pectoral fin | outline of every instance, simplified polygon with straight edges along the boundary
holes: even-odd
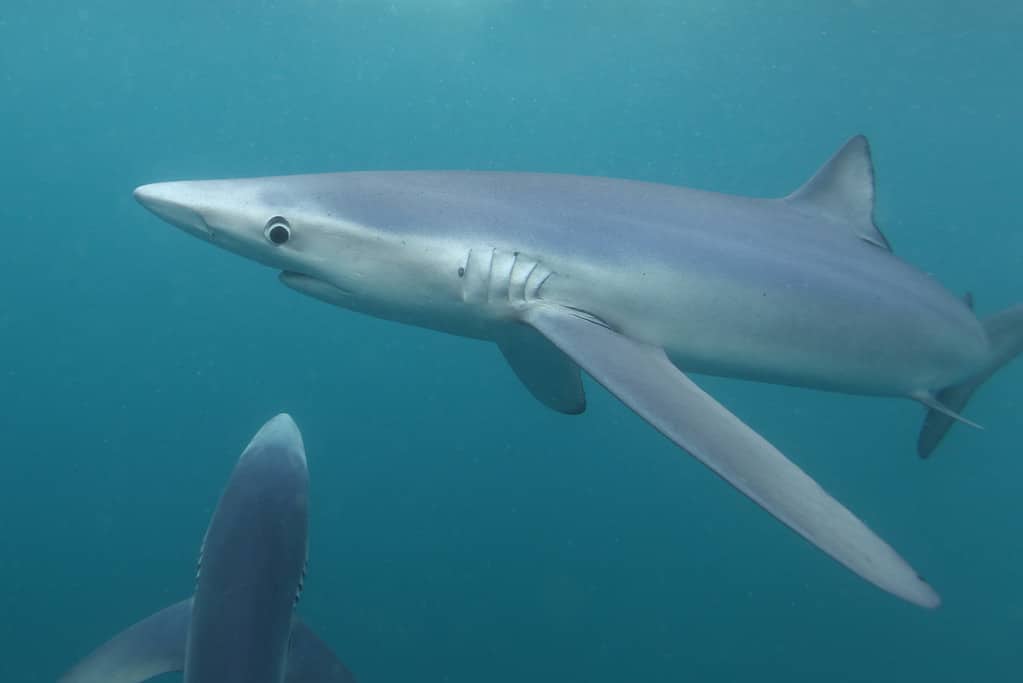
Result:
[[[293,622],[285,683],[355,683],[355,678],[342,662],[338,659],[327,645],[306,625],[296,618]]]
[[[188,599],[166,608],[126,629],[83,659],[59,679],[59,683],[139,683],[160,674],[183,670],[185,646],[191,615],[192,600]]]
[[[585,410],[585,395],[578,366],[534,328],[514,322],[497,340],[498,345],[515,374],[537,400],[553,410],[568,414],[579,414]]]
[[[58,683],[140,683],[161,674],[183,670],[192,606],[191,598],[166,608],[124,630],[78,663],[59,679]],[[296,618],[293,622],[285,683],[355,683],[355,678],[324,642],[307,626]]]
[[[619,399],[669,438],[810,542],[865,579],[902,598],[924,607],[936,607],[941,599],[895,551],[769,443],[707,394],[674,366],[662,349],[627,338],[595,320],[561,307],[544,305],[528,308],[523,319],[544,335]]]

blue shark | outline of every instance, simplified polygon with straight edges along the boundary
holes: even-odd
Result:
[[[91,653],[60,678],[59,683],[137,683],[167,672],[183,671],[183,683],[354,683],[355,679],[324,642],[293,614],[304,580],[307,555],[308,473],[302,437],[291,417],[282,413],[269,421],[258,431],[242,454],[219,501],[203,541],[194,596],[166,608],[133,625]]]
[[[566,415],[582,413],[586,405],[580,368],[666,436],[802,536],[865,579],[917,605],[936,607],[940,597],[895,551],[768,442],[700,388],[687,375],[700,373],[856,394],[912,398],[930,410],[920,437],[920,454],[929,455],[981,381],[1018,353],[1023,339],[1023,309],[1015,308],[982,322],[962,299],[896,256],[874,221],[874,173],[867,140],[859,135],[849,141],[799,189],[782,198],[758,199],[637,181],[552,174],[440,171],[382,171],[156,183],[136,188],[134,197],[157,216],[201,239],[279,271],[284,285],[339,307],[398,322],[496,343],[522,383],[543,404]]]

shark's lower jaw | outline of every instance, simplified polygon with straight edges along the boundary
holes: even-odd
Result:
[[[290,288],[326,302],[343,305],[354,296],[353,292],[336,286],[320,279],[292,271],[281,271],[278,276],[281,283]]]
[[[179,207],[167,208],[161,206],[160,216],[183,231],[193,236],[208,242],[216,242],[216,235],[199,214]]]

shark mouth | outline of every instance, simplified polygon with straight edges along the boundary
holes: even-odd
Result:
[[[281,283],[290,288],[329,303],[342,303],[354,296],[354,292],[338,287],[323,280],[292,271],[283,271],[277,276]]]

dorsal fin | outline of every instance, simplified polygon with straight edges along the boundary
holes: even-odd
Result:
[[[786,197],[786,201],[804,211],[817,213],[837,222],[849,225],[860,239],[890,251],[890,244],[874,223],[874,174],[868,141],[862,134],[848,140],[802,187]]]

